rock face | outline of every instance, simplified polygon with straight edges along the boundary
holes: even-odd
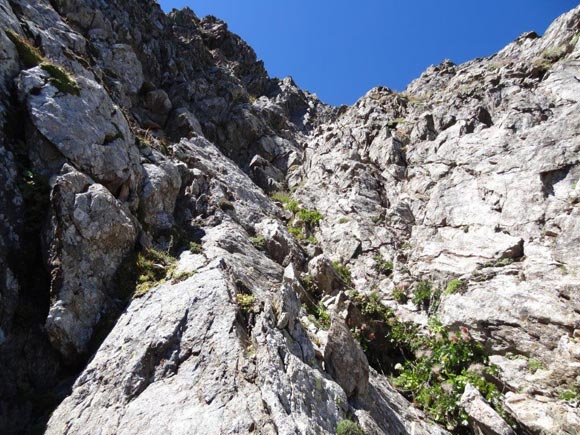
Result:
[[[580,203],[578,185],[580,174],[580,6],[556,20],[543,37],[526,33],[496,55],[457,66],[448,60],[430,68],[401,94],[382,87],[371,90],[351,107],[333,108],[298,88],[291,78],[271,79],[251,48],[215,17],[198,18],[189,8],[165,15],[154,1],[44,0],[0,0],[0,125],[0,432],[63,434],[253,433],[274,434],[334,434],[343,420],[350,420],[372,434],[444,434],[457,429],[440,412],[467,417],[463,429],[477,434],[577,433],[580,429],[578,414],[580,367]],[[401,335],[415,330],[416,339],[438,340],[432,324],[449,333],[449,348],[476,342],[496,369],[476,377],[477,364],[467,365],[454,385],[442,383],[424,414],[418,407],[423,399],[394,388],[388,380],[426,352],[401,347]],[[460,386],[456,397],[441,411],[436,398]],[[433,366],[429,379],[439,379],[442,367]]]

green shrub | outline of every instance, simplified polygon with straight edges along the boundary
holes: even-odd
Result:
[[[261,235],[257,235],[259,236],[252,237],[251,236],[250,241],[255,248],[259,250],[264,251],[266,248],[266,239]]]
[[[44,57],[36,47],[29,41],[21,36],[17,33],[9,29],[10,30],[6,30],[6,34],[8,37],[14,44],[17,50],[19,56],[22,62],[26,68],[31,68],[37,66],[44,61]]]
[[[393,297],[398,303],[402,304],[406,304],[408,300],[408,298],[405,292],[405,291],[395,287],[393,290]]]
[[[175,268],[176,259],[168,254],[163,252],[152,249],[147,249],[137,254],[136,266],[137,272],[137,281],[133,297],[139,297],[144,295],[154,286],[164,283],[172,274]]]
[[[336,430],[337,435],[365,435],[361,428],[358,424],[350,420],[343,420],[338,423]]]
[[[458,405],[459,400],[464,391],[466,384],[469,383],[476,387],[492,406],[502,414],[506,414],[501,407],[501,396],[495,385],[485,379],[484,374],[495,372],[495,368],[489,365],[487,358],[482,346],[472,339],[467,328],[461,328],[460,333],[451,334],[437,322],[432,321],[429,327],[431,332],[428,336],[420,337],[421,345],[415,353],[416,359],[407,361],[403,365],[400,374],[393,379],[393,384],[431,416],[436,421],[445,425],[449,430],[453,430],[467,422],[467,417],[462,409]]]
[[[303,231],[301,227],[296,227],[289,224],[288,226],[288,230],[290,234],[294,236],[297,240],[304,240],[305,238],[304,232]]]
[[[318,240],[315,237],[311,236],[305,239],[307,243],[314,245],[316,245],[318,244]]]
[[[459,279],[452,279],[448,284],[444,292],[447,295],[455,293],[460,290],[464,288],[464,284],[465,285],[463,281]]]
[[[200,254],[203,252],[203,248],[201,244],[192,241],[192,242],[189,243],[189,249],[191,253],[196,254]]]
[[[385,260],[379,252],[373,258],[375,263],[374,270],[378,273],[388,276],[392,275],[394,269],[393,262],[389,260]]]
[[[340,263],[334,260],[333,265],[333,266],[336,271],[341,278],[343,282],[346,286],[352,286],[352,280],[351,273],[347,266]]]
[[[580,389],[577,387],[573,387],[572,389],[563,391],[559,394],[559,398],[560,400],[569,401],[580,402]]]
[[[236,296],[236,301],[238,305],[244,314],[248,314],[254,310],[255,302],[255,296],[250,294],[246,294],[238,293]]]
[[[80,95],[80,87],[76,81],[65,69],[61,67],[48,62],[44,62],[40,65],[42,69],[47,72],[51,75],[50,82],[53,85],[60,91],[66,93],[78,96]],[[120,134],[122,138],[122,134],[118,131],[115,136],[115,139]]]
[[[297,217],[308,225],[313,226],[318,226],[320,221],[323,219],[323,215],[316,210],[307,209],[303,208],[297,211]]]
[[[287,192],[276,192],[271,195],[272,199],[281,203],[282,203],[285,208],[294,214],[300,209],[299,202],[293,199],[292,199],[291,195]]]
[[[533,359],[529,359],[527,363],[529,371],[533,374],[534,373],[539,370],[544,369],[545,369],[545,366],[540,360],[531,358]]]
[[[289,193],[287,192],[278,191],[271,194],[271,198],[276,201],[283,203],[281,204],[286,204],[292,200],[292,199]]]
[[[427,304],[430,300],[432,295],[433,287],[431,282],[427,281],[420,281],[414,291],[412,301],[417,305],[423,305]]]
[[[344,224],[349,222],[349,219],[346,217],[341,217],[338,221],[339,224]]]
[[[318,305],[309,307],[307,310],[309,313],[308,317],[317,328],[325,330],[329,330],[331,323],[331,318],[326,307],[319,301]]]

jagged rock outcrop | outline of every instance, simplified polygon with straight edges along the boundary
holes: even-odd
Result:
[[[579,193],[580,6],[557,19],[543,37],[527,32],[496,55],[457,66],[448,60],[430,68],[401,94],[379,86],[350,107],[331,108],[300,88],[290,79],[271,79],[251,48],[215,17],[198,18],[190,9],[164,14],[153,0],[0,0],[0,237],[0,433],[93,434],[199,433],[332,434],[347,419],[367,433],[440,434],[463,430],[473,433],[574,433],[580,430],[578,415],[580,364]],[[412,390],[435,381],[419,398]],[[408,365],[438,357],[436,365]]]

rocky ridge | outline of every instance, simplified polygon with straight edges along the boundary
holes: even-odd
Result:
[[[528,32],[494,56],[458,65],[448,61],[432,67],[400,94],[384,87],[371,90],[352,107],[330,108],[289,79],[271,79],[251,48],[215,17],[200,19],[189,9],[164,14],[154,1],[48,0],[1,0],[0,67],[0,342],[0,428],[3,433],[87,434],[200,433],[340,433],[349,423],[365,433],[431,434],[446,433],[507,434],[575,433],[580,431],[580,259],[579,176],[580,6],[557,19],[542,37]]]

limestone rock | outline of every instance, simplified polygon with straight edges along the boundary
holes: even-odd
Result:
[[[343,389],[348,397],[355,396],[363,396],[368,392],[369,374],[369,367],[367,359],[359,344],[355,340],[350,331],[342,319],[334,318],[331,325],[328,335],[328,342],[325,348],[324,357],[327,371]]]
[[[471,425],[477,434],[488,435],[515,435],[515,431],[487,404],[479,391],[470,384],[467,384],[464,392],[461,398],[460,404],[464,409],[469,417]]]
[[[51,197],[51,225],[46,237],[50,255],[48,261],[52,276],[51,291],[52,302],[46,322],[46,329],[52,343],[67,361],[73,362],[87,350],[95,328],[113,302],[112,289],[114,276],[123,259],[134,246],[137,234],[134,224],[128,213],[107,189],[67,165],[63,173],[54,180]]]
[[[308,262],[308,272],[312,277],[313,281],[318,289],[320,291],[324,294],[328,294],[332,295],[337,293],[341,289],[343,288],[345,284],[340,276],[334,267],[332,262],[324,255],[319,255]]]

